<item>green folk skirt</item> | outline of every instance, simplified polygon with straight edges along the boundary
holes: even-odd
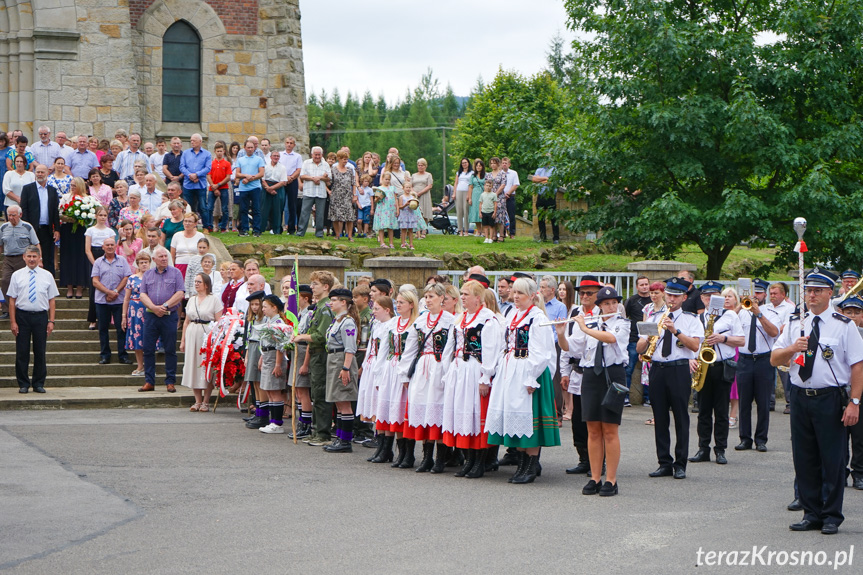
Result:
[[[515,437],[508,435],[500,435],[496,433],[490,433],[488,437],[488,443],[492,444],[524,449],[529,448],[557,446],[561,445],[559,427],[554,394],[554,384],[549,370],[547,368],[537,380],[541,386],[532,393],[533,433],[530,437]]]

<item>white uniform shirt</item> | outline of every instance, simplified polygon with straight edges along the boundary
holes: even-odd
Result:
[[[744,345],[739,348],[740,354],[765,354],[770,352],[776,339],[767,335],[761,321],[754,317],[750,311],[741,309],[738,313],[741,323],[745,338]],[[780,314],[774,309],[766,305],[759,308],[764,315],[764,318],[778,328],[782,326]],[[753,319],[756,321],[756,346],[754,352],[749,350],[749,340],[750,326]]]
[[[616,340],[615,344],[603,343],[604,366],[621,365],[628,364],[628,346],[631,323],[622,316],[615,316],[596,323],[596,329],[600,329],[600,322],[602,331],[614,333]],[[595,367],[596,350],[600,342],[596,338],[582,334],[585,341],[584,348],[580,364],[585,369]],[[594,322],[588,322],[586,327],[592,327]]]
[[[249,303],[246,299],[250,294],[248,287],[248,283],[244,282],[238,289],[235,296],[234,310],[245,314],[248,309]],[[265,283],[264,289],[265,295],[270,295],[272,291],[269,283]]]
[[[833,311],[831,305],[819,315],[819,349],[815,354],[812,376],[804,383],[799,376],[800,366],[792,359],[790,366],[790,378],[793,385],[804,388],[822,388],[840,385],[847,385],[850,381],[851,366],[863,360],[863,338],[852,320]],[[789,320],[788,326],[776,340],[773,349],[781,349],[789,347],[800,335],[800,325],[798,316],[792,316]],[[812,314],[807,312],[804,322],[804,334],[809,337],[812,327]],[[823,355],[827,349],[832,350],[832,358],[826,359]]]
[[[576,330],[572,324],[567,324],[565,330],[570,348],[568,351],[561,351],[559,365],[561,377],[565,376],[570,378],[567,391],[572,394],[581,395],[582,374],[573,370],[573,365],[580,365],[580,361],[584,351],[586,336],[580,330]],[[583,314],[588,317],[600,314],[599,306],[594,306],[590,312],[585,312],[582,306],[578,305],[573,307],[568,316],[569,318],[574,317],[574,315]]]
[[[716,335],[721,335],[729,337],[742,336],[744,335],[741,323],[737,314],[730,310],[723,310],[723,314],[714,321],[713,332]],[[713,347],[717,354],[717,361],[721,361],[730,359],[733,360],[735,356],[736,347],[723,343],[717,343]],[[709,316],[705,313],[698,316],[705,326]]]
[[[49,300],[55,298],[59,295],[55,279],[51,273],[40,267],[34,267],[36,288],[35,302],[30,302],[29,287],[31,272],[30,268],[25,266],[12,274],[6,298],[16,298],[15,309],[32,312],[49,311]]]
[[[687,359],[697,359],[697,352],[688,348],[672,333],[661,329],[656,348],[651,360],[657,362],[669,362]],[[697,314],[685,312],[678,308],[677,310],[670,312],[668,317],[674,322],[675,328],[680,330],[682,334],[697,338],[700,344],[704,337],[704,328]],[[663,357],[662,352],[664,339],[668,337],[672,338],[671,352],[667,357]],[[665,312],[653,314],[647,321],[657,323]],[[646,339],[646,335],[640,337]]]
[[[765,306],[775,311],[779,314],[780,318],[780,325],[776,327],[784,326],[788,321],[790,315],[794,313],[795,305],[790,302],[784,299],[778,306],[774,306],[772,303]]]

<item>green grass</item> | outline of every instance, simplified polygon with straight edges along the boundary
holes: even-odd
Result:
[[[467,252],[473,255],[504,252],[513,257],[535,256],[540,249],[553,247],[551,243],[540,244],[528,237],[517,237],[502,243],[483,244],[481,239],[435,234],[430,234],[425,240],[414,240],[416,251],[399,250],[400,240],[395,240],[396,249],[392,251],[393,255],[414,255],[432,257],[438,257],[446,252],[457,254]],[[567,271],[626,272],[627,264],[647,258],[625,254],[590,253],[582,255],[571,256],[564,260],[552,262],[554,270]],[[378,248],[377,240],[357,238],[352,244],[346,240],[336,241],[328,236],[322,240],[312,237],[301,238],[286,235],[276,236],[265,234],[259,238],[239,237],[235,232],[217,235],[226,245],[242,243],[294,245],[298,247],[313,242],[329,241],[335,249],[341,246]],[[746,247],[737,247],[731,253],[725,264],[723,276],[729,275],[743,262],[769,263],[773,259],[774,249],[753,249]],[[676,255],[674,260],[694,264],[703,273],[708,258],[692,244]],[[787,279],[787,274],[780,270],[771,274],[768,279]]]

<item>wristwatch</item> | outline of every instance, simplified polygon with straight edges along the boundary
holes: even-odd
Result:
[[[759,312],[759,313],[754,316],[758,319],[761,319],[763,316],[763,312]]]
[[[851,398],[850,400],[854,405],[858,405],[858,407],[860,403],[860,399],[858,398]]]
[[[681,334],[681,330],[680,329],[676,329],[675,334],[673,335],[678,336]]]

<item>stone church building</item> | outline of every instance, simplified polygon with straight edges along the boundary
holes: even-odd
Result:
[[[305,101],[299,0],[0,0],[0,130],[20,129],[30,138],[42,123],[71,136],[81,134],[110,139],[117,129],[141,132],[144,138],[180,136],[185,140],[196,131],[204,135],[205,142],[241,140],[250,133],[279,141],[287,135],[295,136],[301,149],[308,148],[308,130]]]

